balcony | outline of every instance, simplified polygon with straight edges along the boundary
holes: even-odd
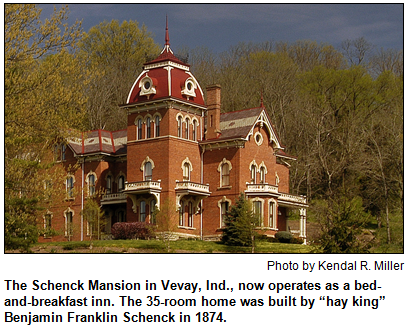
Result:
[[[278,199],[279,204],[296,207],[308,207],[307,203],[306,196],[298,196],[285,193],[280,193],[280,195]]]
[[[115,204],[126,203],[127,201],[127,195],[123,193],[113,193],[111,194],[107,194],[103,195],[101,201],[101,205],[106,205]]]
[[[182,197],[187,196],[194,196],[194,208],[198,208],[200,201],[210,195],[209,185],[205,185],[189,181],[176,181],[176,185],[175,189],[176,193],[176,203],[179,208]]]
[[[209,185],[205,185],[193,182],[187,181],[176,181],[176,186],[175,191],[185,192],[189,194],[194,194],[199,195],[210,196]]]
[[[134,194],[147,194],[160,193],[161,191],[161,180],[155,181],[147,180],[149,181],[127,182],[125,184],[125,193]]]
[[[248,195],[255,196],[255,195],[260,196],[274,196],[278,197],[280,194],[278,190],[278,186],[271,185],[267,184],[251,184],[247,183],[245,192],[247,196]]]

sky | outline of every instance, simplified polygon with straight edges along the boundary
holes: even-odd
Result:
[[[352,40],[363,37],[378,48],[403,50],[403,4],[290,4],[286,3],[276,4],[167,4],[69,4],[70,11],[68,23],[72,23],[76,20],[82,20],[82,27],[86,32],[92,27],[104,21],[119,20],[134,20],[140,24],[145,24],[148,30],[153,33],[154,40],[160,45],[164,45],[165,19],[168,14],[169,31],[171,47],[175,52],[182,47],[194,48],[200,46],[206,47],[216,53],[228,50],[232,46],[242,42],[285,41],[290,43],[299,40],[308,40],[331,44],[338,49],[343,40]],[[49,17],[53,10],[54,5],[42,4],[38,6],[43,9],[42,17]]]

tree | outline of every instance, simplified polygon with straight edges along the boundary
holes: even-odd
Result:
[[[170,242],[177,238],[175,232],[177,228],[178,224],[178,220],[176,208],[175,204],[168,198],[161,204],[160,210],[154,210],[155,221],[156,229],[155,227],[156,234],[159,240],[160,240],[164,243],[166,251],[169,253],[170,251]]]
[[[6,248],[19,244],[15,239],[21,239],[22,244],[26,245],[36,240],[39,231],[36,227],[37,218],[46,205],[48,191],[43,185],[50,176],[46,172],[52,165],[54,160],[50,154],[50,150],[55,142],[65,139],[70,134],[69,129],[79,127],[83,120],[84,96],[79,86],[84,85],[84,76],[73,56],[67,50],[72,50],[80,34],[80,24],[77,23],[70,27],[64,24],[67,18],[68,7],[64,7],[59,11],[55,10],[50,19],[41,22],[39,18],[41,12],[35,5],[5,4],[5,74],[4,78],[5,118],[5,194],[6,240],[14,240],[13,244],[6,244]]]
[[[82,211],[83,218],[87,223],[88,230],[88,234],[90,237],[91,245],[90,243],[90,248],[92,248],[92,244],[93,236],[96,235],[98,240],[100,239],[100,235],[103,229],[105,224],[104,218],[104,213],[101,209],[98,203],[95,199],[88,199]]]
[[[131,87],[135,79],[142,69],[144,63],[158,54],[160,48],[154,42],[151,34],[144,24],[140,29],[136,21],[124,21],[120,24],[116,19],[109,22],[105,21],[94,27],[84,34],[79,45],[82,63],[92,74],[91,82],[87,90],[88,98],[87,108],[88,114],[88,129],[99,129],[118,130],[126,127],[127,117],[125,111],[119,109],[118,105],[125,103]]]
[[[255,216],[252,210],[252,206],[249,200],[246,199],[242,192],[236,202],[236,204],[232,206],[226,214],[225,221],[225,225],[222,232],[222,243],[232,246],[251,246],[252,250],[254,254],[255,242],[255,238],[256,234],[255,229],[256,224],[259,220]]]
[[[341,195],[333,199],[326,201],[319,201],[314,204],[313,209],[316,214],[316,217],[321,226],[321,235],[318,241],[321,253],[364,253],[368,252],[371,246],[369,242],[363,241],[362,236],[363,230],[370,219],[370,215],[365,212],[362,205],[362,198],[347,199],[347,197]]]

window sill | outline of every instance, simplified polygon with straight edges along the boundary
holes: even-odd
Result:
[[[217,190],[228,190],[232,189],[232,186],[221,186],[223,187],[218,187]]]
[[[194,230],[196,230],[196,228],[192,227],[182,226],[178,226],[179,229]]]

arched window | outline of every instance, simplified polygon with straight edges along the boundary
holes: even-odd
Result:
[[[63,142],[61,145],[61,160],[64,161],[66,160],[66,146]]]
[[[190,181],[190,179],[191,165],[187,162],[185,162],[183,166],[183,180],[186,181]]]
[[[142,120],[140,117],[137,121],[137,140],[141,140],[142,138]]]
[[[182,116],[178,116],[177,120],[178,122],[178,137],[181,138],[182,138]]]
[[[185,138],[188,139],[189,139],[190,122],[190,119],[188,118],[186,118],[185,123]]]
[[[159,137],[160,135],[160,117],[157,115],[155,118],[155,137]]]
[[[147,117],[146,122],[146,138],[151,138],[151,121],[150,117]]]
[[[150,161],[146,161],[144,165],[144,181],[151,181],[152,179],[152,165]]]
[[[67,236],[68,237],[73,235],[73,211],[69,209],[68,210],[64,212],[65,216],[65,236]]]
[[[66,180],[66,188],[67,198],[73,198],[74,196],[74,177],[72,176],[68,176]]]
[[[256,222],[256,226],[262,226],[262,216],[263,218],[262,209],[262,202],[260,201],[253,201],[253,213],[256,219],[255,224]]]
[[[179,226],[183,226],[184,224],[184,212],[185,210],[184,205],[184,201],[182,201],[180,202],[179,217]]]
[[[140,204],[140,222],[145,222],[146,218],[146,203],[145,201],[141,201]]]
[[[225,222],[227,214],[227,213],[229,210],[229,203],[228,201],[224,201],[222,202],[221,203],[221,225],[222,227],[225,226]]]
[[[251,183],[255,184],[256,182],[256,172],[257,168],[255,164],[252,164],[250,169],[251,175]]]
[[[277,224],[276,219],[277,219],[276,212],[276,202],[272,200],[270,200],[269,205],[269,227],[275,229],[277,228]]]
[[[125,177],[122,175],[120,175],[118,179],[118,192],[120,192],[124,190],[125,188]]]
[[[88,188],[88,196],[90,197],[95,195],[96,191],[96,175],[93,173],[89,173],[87,178]]]
[[[260,182],[261,184],[265,184],[266,168],[263,166],[261,166],[260,169]]]
[[[106,178],[106,192],[107,194],[111,194],[112,192],[112,176],[110,175],[109,174]]]
[[[230,185],[230,181],[229,176],[230,176],[229,165],[228,163],[224,163],[222,166],[221,171],[221,176],[222,174],[221,181],[221,186],[228,186]]]
[[[189,202],[188,205],[188,227],[193,227],[193,206],[192,202]]]
[[[195,120],[193,120],[193,128],[192,132],[193,136],[192,137],[193,141],[197,141],[197,121]]]

